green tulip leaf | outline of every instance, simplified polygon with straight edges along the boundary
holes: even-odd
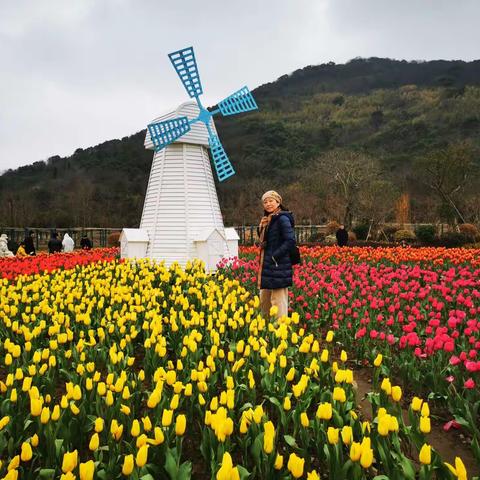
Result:
[[[55,476],[55,469],[41,469],[39,472],[39,478],[41,478],[43,480],[53,480]]]
[[[299,448],[297,443],[294,437],[293,437],[289,435],[284,435],[284,439],[285,441],[290,447],[295,448]]]

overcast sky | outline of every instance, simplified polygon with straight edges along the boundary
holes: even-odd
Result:
[[[479,58],[480,32],[480,0],[245,0],[238,2],[220,0],[0,0],[0,172],[55,155],[70,156],[76,148],[92,146],[107,140],[130,135],[144,128],[151,119],[188,99],[184,90],[167,57],[169,52],[188,46],[194,46],[204,90],[203,103],[208,106],[246,84],[252,89],[304,66],[332,61],[343,63],[357,56],[366,57],[374,56],[408,60],[453,59],[473,60]]]

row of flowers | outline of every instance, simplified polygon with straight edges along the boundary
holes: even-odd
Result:
[[[259,299],[240,282],[223,274],[207,275],[197,263],[184,269],[143,262],[103,261],[68,270],[60,269],[50,274],[36,275],[3,285],[0,306],[0,328],[3,365],[0,386],[0,475],[9,479],[69,479],[162,478],[273,479],[306,478],[354,479],[387,476],[391,479],[468,478],[462,459],[456,458],[451,465],[444,463],[429,441],[430,411],[427,399],[414,398],[409,408],[409,420],[404,420],[400,406],[403,390],[384,374],[384,357],[376,352],[374,384],[370,396],[372,421],[362,418],[357,404],[355,382],[346,351],[338,349],[336,330],[325,333],[305,327],[303,317],[296,313],[277,322],[259,315]]]
[[[89,250],[80,250],[69,253],[58,253],[52,254],[40,253],[34,256],[20,258],[12,257],[0,258],[0,279],[13,280],[22,275],[33,275],[47,272],[51,272],[60,269],[70,269],[94,262],[105,261],[111,261],[118,256],[118,248],[101,248]]]
[[[369,263],[386,262],[397,265],[402,264],[427,264],[444,266],[449,265],[469,265],[473,267],[480,267],[480,257],[478,249],[451,248],[439,247],[423,247],[419,248],[403,247],[354,247],[342,248],[335,246],[303,247],[303,245],[300,249],[302,255],[309,261],[317,261],[331,263],[358,263],[365,262]],[[258,253],[258,248],[253,246],[248,247],[240,247],[241,257],[255,257]]]

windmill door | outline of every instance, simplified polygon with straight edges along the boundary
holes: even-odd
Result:
[[[207,243],[208,247],[208,257],[207,268],[210,270],[216,270],[216,266],[225,254],[225,240],[220,233],[216,230],[214,230],[208,239]]]

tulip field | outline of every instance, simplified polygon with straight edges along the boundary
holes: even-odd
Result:
[[[257,261],[255,249],[244,249],[239,259],[223,263],[216,274],[206,274],[200,263],[168,267],[148,261],[126,262],[118,259],[115,248],[23,259],[0,259],[0,478],[11,479],[277,479],[471,479],[460,453],[447,462],[430,442],[432,423],[442,421],[447,429],[459,429],[468,441],[469,454],[480,462],[480,389],[480,251],[453,249],[383,249],[322,247],[302,249],[302,263],[295,267],[289,317],[276,320],[274,307],[266,319],[261,315],[256,288]],[[368,415],[361,409],[356,380],[359,369],[371,375]]]

